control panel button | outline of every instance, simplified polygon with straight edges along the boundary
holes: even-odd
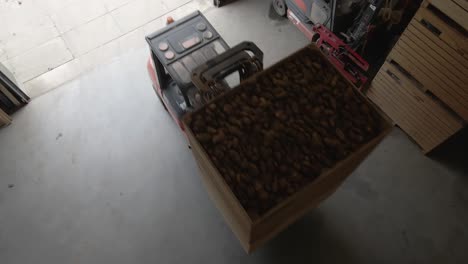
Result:
[[[198,23],[196,26],[197,30],[201,31],[205,31],[207,27],[206,24],[202,23]]]
[[[203,33],[203,37],[206,39],[211,39],[213,37],[213,33],[211,31],[207,31]]]
[[[166,51],[169,47],[169,45],[165,42],[161,42],[160,44],[159,42],[158,48],[162,51]]]
[[[187,40],[185,40],[182,44],[182,46],[186,49],[188,49],[200,43],[201,41],[201,39],[197,36],[195,36]]]
[[[174,58],[175,56],[174,52],[170,51],[167,51],[164,55],[166,59],[170,60]]]

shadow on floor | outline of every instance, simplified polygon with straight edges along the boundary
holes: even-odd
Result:
[[[335,231],[331,223],[325,220],[325,215],[317,208],[299,220],[259,250],[261,263],[302,263],[310,261],[317,263],[359,263],[357,256],[353,254],[353,250],[350,244],[345,241],[345,238],[341,238],[339,232]]]
[[[442,164],[450,169],[458,172],[462,175],[468,175],[468,164],[466,156],[468,153],[468,129],[465,127],[464,129],[451,138],[446,142],[438,148],[433,151],[429,156],[433,160]]]

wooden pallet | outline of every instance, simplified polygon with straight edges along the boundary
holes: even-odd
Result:
[[[423,91],[419,89],[417,84],[403,73],[395,66],[387,62],[382,67],[373,82],[370,88],[367,92],[367,96],[377,105],[402,129],[421,147],[424,153],[428,153],[463,128],[463,121]]]

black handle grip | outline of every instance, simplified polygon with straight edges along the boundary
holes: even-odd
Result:
[[[231,48],[219,55],[214,58],[209,60],[205,63],[208,67],[212,67],[216,65],[220,64],[224,62],[229,58],[234,56],[240,52],[245,51],[251,51],[254,55],[259,61],[263,62],[263,52],[252,42],[248,41],[244,41]],[[199,66],[202,67],[203,65]]]
[[[192,71],[192,80],[196,87],[200,89],[208,89],[210,85],[214,82],[220,81],[223,78],[236,71],[239,71],[244,68],[246,62],[254,62],[258,67],[258,71],[263,70],[263,52],[252,42],[245,41],[237,45],[203,64],[200,65]],[[246,51],[250,51],[253,55],[248,54]]]

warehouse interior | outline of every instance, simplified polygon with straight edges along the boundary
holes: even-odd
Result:
[[[466,263],[468,256],[468,167],[466,163],[468,139],[464,120],[456,132],[436,148],[421,143],[407,131],[406,123],[400,123],[382,101],[375,100],[385,105],[378,110],[396,125],[346,179],[333,194],[250,253],[246,252],[222,211],[213,202],[205,186],[191,146],[185,134],[155,94],[147,67],[150,50],[147,45],[125,52],[69,81],[34,98],[11,115],[11,123],[0,130],[0,263],[32,263],[307,263]],[[292,22],[275,14],[270,0],[237,0],[218,8],[211,6],[202,11],[204,16],[231,47],[243,41],[252,41],[263,51],[265,70],[311,42]],[[461,0],[460,7],[466,7],[466,1]],[[431,131],[418,131],[425,135]]]

